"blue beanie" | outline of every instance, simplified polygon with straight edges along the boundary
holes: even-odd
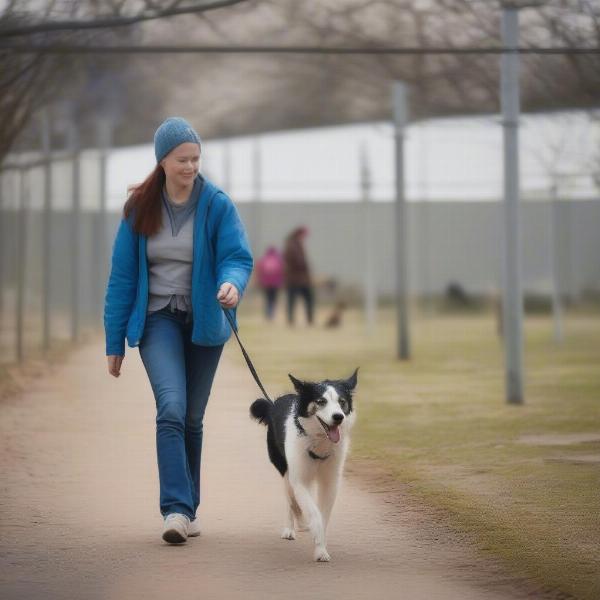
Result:
[[[155,154],[157,163],[165,157],[169,152],[182,143],[190,142],[198,144],[200,147],[201,142],[200,137],[190,124],[184,119],[180,117],[172,117],[167,119],[159,126],[154,135],[154,140]]]

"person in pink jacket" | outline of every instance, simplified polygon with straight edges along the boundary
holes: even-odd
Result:
[[[256,271],[259,285],[263,290],[265,297],[265,314],[268,320],[272,320],[274,316],[275,307],[279,290],[283,284],[284,276],[284,265],[282,255],[274,246],[270,246],[256,264]]]

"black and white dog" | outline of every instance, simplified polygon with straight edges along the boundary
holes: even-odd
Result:
[[[357,369],[348,380],[327,380],[320,382],[303,382],[289,375],[297,393],[281,396],[273,403],[265,399],[258,399],[250,407],[251,416],[268,427],[267,436],[268,453],[271,461],[283,478],[286,496],[286,520],[281,537],[290,540],[295,539],[296,531],[310,530],[315,542],[314,560],[325,562],[331,560],[326,548],[326,529],[336,496],[349,446],[349,434],[356,418],[352,395],[357,383]],[[316,483],[316,499],[310,494],[310,487]]]

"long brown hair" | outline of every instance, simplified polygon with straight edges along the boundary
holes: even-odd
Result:
[[[155,168],[143,182],[133,187],[124,206],[123,213],[125,218],[128,218],[133,211],[134,213],[134,219],[133,228],[136,233],[149,237],[157,233],[160,229],[162,225],[162,202],[161,195],[163,187],[165,183],[166,177],[163,167],[158,163]]]

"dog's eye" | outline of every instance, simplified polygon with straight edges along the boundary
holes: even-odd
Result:
[[[318,406],[323,406],[327,404],[327,401],[324,399],[319,399],[315,401]]]

